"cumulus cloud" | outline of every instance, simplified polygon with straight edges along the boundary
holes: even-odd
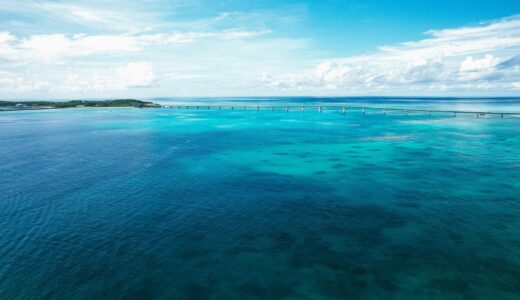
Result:
[[[466,57],[466,59],[461,63],[460,68],[460,72],[476,72],[481,71],[490,70],[494,69],[499,62],[500,60],[489,54],[486,54],[483,58],[479,59],[474,59],[472,56]]]
[[[482,23],[476,26],[441,30],[431,30],[425,33],[429,36],[421,40],[380,47],[376,52],[367,54],[323,61],[317,65],[313,72],[289,79],[291,86],[297,85],[295,81],[307,86],[310,80],[325,89],[358,90],[368,90],[401,89],[426,91],[433,87],[445,90],[492,89],[510,89],[514,86],[513,82],[520,82],[520,70],[516,66],[520,65],[520,56],[516,56],[520,51],[520,16],[514,16],[492,22]],[[273,77],[270,82],[278,82],[282,87],[283,76]]]

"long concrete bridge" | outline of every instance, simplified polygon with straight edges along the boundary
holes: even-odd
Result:
[[[332,105],[163,105],[162,108],[179,109],[193,109],[197,110],[201,109],[214,110],[264,110],[277,111],[282,110],[287,112],[292,111],[298,111],[302,112],[310,110],[320,112],[327,110],[341,111],[344,114],[351,110],[355,110],[364,114],[371,112],[379,112],[385,114],[392,112],[397,112],[405,114],[414,113],[418,113],[431,115],[437,113],[451,114],[454,118],[459,114],[474,115],[478,118],[488,115],[500,116],[502,119],[506,116],[520,116],[520,112],[496,112],[476,111],[454,110],[423,109],[409,108],[378,107],[368,106],[333,105]]]

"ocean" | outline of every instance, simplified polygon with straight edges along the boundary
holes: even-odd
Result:
[[[187,109],[82,108],[32,111],[0,112],[0,299],[419,299],[518,299],[520,295],[520,118],[516,116],[483,115],[439,113],[432,114],[372,111],[324,109],[321,113],[314,109],[300,110]],[[163,104],[304,105],[333,102],[351,105],[509,112],[520,112],[520,98],[487,99],[373,98],[330,99],[328,98],[217,98],[153,99]]]

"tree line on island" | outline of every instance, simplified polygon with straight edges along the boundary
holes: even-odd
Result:
[[[43,109],[64,108],[96,107],[132,107],[141,108],[160,107],[161,105],[155,103],[133,99],[118,99],[116,100],[82,100],[60,101],[0,101],[0,109],[3,110]]]

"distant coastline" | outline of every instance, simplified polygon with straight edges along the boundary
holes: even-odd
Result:
[[[0,111],[27,110],[58,109],[63,108],[73,108],[96,107],[124,107],[147,108],[161,107],[161,105],[155,103],[133,99],[119,99],[115,100],[98,100],[86,101],[80,100],[62,101],[64,102],[56,101],[0,101]]]

